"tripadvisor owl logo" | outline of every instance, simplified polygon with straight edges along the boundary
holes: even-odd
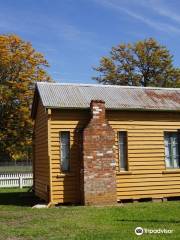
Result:
[[[135,230],[135,234],[138,235],[142,235],[143,233],[144,232],[142,227],[136,227]]]

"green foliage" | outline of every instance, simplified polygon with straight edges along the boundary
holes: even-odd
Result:
[[[134,44],[121,44],[116,47],[112,47],[109,57],[102,57],[100,61],[100,65],[94,68],[100,75],[92,78],[96,80],[100,83],[107,84],[142,86],[169,87],[178,87],[180,84],[180,68],[175,68],[173,65],[173,56],[169,52],[165,46],[161,46],[158,42],[151,38],[146,40],[138,42]]]
[[[0,106],[0,153],[8,155],[11,159],[18,160],[22,158],[27,158],[31,151],[31,141],[33,124],[30,118],[30,109],[32,102],[34,85],[36,81],[50,81],[50,78],[44,68],[49,66],[43,55],[35,51],[30,43],[24,41],[16,35],[0,35]]]

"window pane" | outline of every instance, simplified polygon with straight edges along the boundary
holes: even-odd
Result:
[[[123,132],[119,132],[119,158],[120,158],[119,160],[120,170],[127,170],[127,132],[121,131]]]
[[[169,168],[171,167],[170,154],[170,141],[169,134],[167,133],[165,133],[165,157],[166,167]]]
[[[67,171],[69,170],[70,154],[70,133],[68,132],[61,132],[60,135],[60,139],[61,155],[61,165],[62,171]]]
[[[172,149],[171,152],[172,150],[173,162],[173,166],[174,168],[178,168],[179,166],[179,160],[178,145],[178,136],[176,133],[172,135],[171,138]]]

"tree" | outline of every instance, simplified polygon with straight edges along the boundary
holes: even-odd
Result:
[[[15,35],[0,35],[0,152],[2,156],[4,154],[9,156],[9,158],[17,160],[26,156],[27,152],[31,150],[31,141],[33,124],[30,118],[30,109],[32,102],[34,86],[36,81],[48,81],[52,80],[44,69],[49,66],[43,55],[35,51],[30,43],[22,40],[21,38]]]
[[[92,78],[96,80],[100,83],[107,84],[124,85],[145,86],[172,87],[176,87],[180,85],[180,68],[175,68],[173,65],[173,56],[169,52],[165,46],[162,46],[155,40],[151,38],[146,40],[138,42],[134,44],[121,44],[116,47],[112,47],[109,57],[102,57],[100,60],[100,65],[94,68],[100,75]]]

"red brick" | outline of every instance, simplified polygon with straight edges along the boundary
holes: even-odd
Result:
[[[108,204],[112,204],[116,203],[116,184],[115,161],[115,156],[114,152],[115,138],[114,131],[108,123],[105,117],[105,103],[100,100],[93,100],[90,105],[92,117],[88,125],[84,130],[83,135],[83,158],[82,185],[83,203],[86,205]]]

